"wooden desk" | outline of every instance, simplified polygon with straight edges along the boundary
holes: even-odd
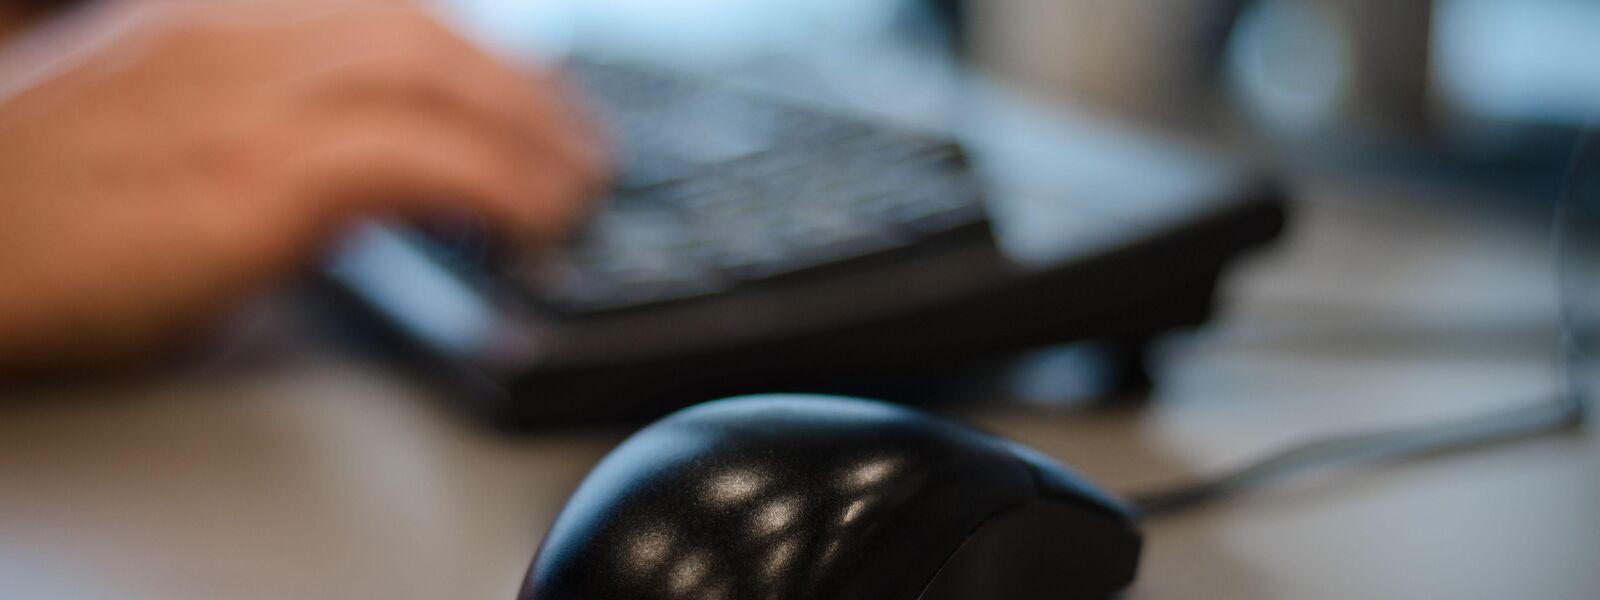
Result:
[[[511,599],[542,533],[585,472],[626,432],[571,433],[514,440],[485,434],[447,416],[429,392],[396,376],[312,348],[275,367],[227,369],[141,384],[39,392],[0,403],[0,596],[8,598]],[[971,418],[1074,464],[1110,489],[1125,489],[1209,471],[1316,432],[1427,420],[1533,398],[1551,388],[1549,288],[1542,232],[1508,226],[1488,217],[1383,202],[1381,191],[1312,188],[1291,245],[1241,271],[1228,288],[1229,308],[1212,327],[1168,345],[1158,370],[1166,385],[1148,405],[1083,412],[1014,406],[974,411]],[[1148,523],[1149,548],[1133,598],[1596,598],[1600,590],[1600,435],[1591,430],[1376,467],[1313,472],[1216,505]]]

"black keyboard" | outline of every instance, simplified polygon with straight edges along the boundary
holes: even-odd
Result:
[[[501,425],[542,426],[651,418],[693,402],[736,393],[779,391],[847,391],[928,380],[928,376],[1035,345],[1106,338],[1133,347],[1166,330],[1199,324],[1209,316],[1219,275],[1239,254],[1275,239],[1285,224],[1284,199],[1272,181],[1244,174],[1186,192],[1195,208],[1159,225],[1095,228],[1094,242],[1050,264],[1019,264],[999,248],[985,208],[984,186],[973,176],[961,146],[952,140],[804,105],[731,85],[640,67],[584,62],[575,69],[618,149],[620,173],[608,204],[567,250],[485,263],[452,243],[397,225],[369,224],[354,232],[319,277],[342,310],[335,324],[360,324],[361,339],[404,357],[453,389],[469,408]]]
[[[596,116],[616,143],[619,175],[605,209],[560,261],[530,260],[506,270],[537,305],[559,315],[579,317],[706,297],[824,269],[847,268],[859,260],[883,260],[948,239],[986,236],[988,222],[977,186],[956,143],[872,125],[711,84],[635,67],[584,62],[574,71],[593,99]]]

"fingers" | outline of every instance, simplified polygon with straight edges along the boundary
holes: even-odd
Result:
[[[431,61],[443,73],[453,77],[452,81],[464,104],[486,115],[498,117],[513,125],[535,145],[546,148],[569,168],[592,179],[602,174],[604,153],[597,129],[587,122],[575,104],[575,94],[553,73],[523,73],[497,60],[481,49],[454,35],[433,20],[423,17],[421,38],[432,41],[423,43]]]
[[[417,118],[403,121],[419,131],[394,133],[382,155],[388,160],[428,167],[420,172],[403,174],[385,170],[367,175],[390,177],[414,186],[450,180],[464,196],[410,194],[396,200],[414,209],[417,201],[433,205],[460,200],[476,204],[490,215],[504,218],[522,234],[545,240],[561,237],[600,189],[605,175],[601,144],[555,87],[523,75],[498,62],[418,12],[401,12],[384,33],[393,45],[387,54],[373,53],[365,60],[353,60],[326,75],[334,80],[322,86],[335,101],[335,114],[394,109],[411,112]],[[397,148],[401,143],[440,143],[439,147]],[[459,153],[452,157],[439,156],[445,147]],[[367,132],[364,139],[375,139],[386,134]],[[355,104],[337,107],[340,98]],[[420,176],[429,176],[430,182],[414,181]]]
[[[553,165],[537,160],[537,155],[500,137],[485,135],[450,118],[418,112],[394,109],[347,116],[339,121],[318,126],[283,167],[287,180],[297,183],[288,195],[301,205],[291,209],[310,218],[299,225],[312,238],[353,214],[378,213],[424,216],[463,204],[489,217],[506,234],[544,240],[559,239],[581,212],[582,203],[573,200],[583,184]]]

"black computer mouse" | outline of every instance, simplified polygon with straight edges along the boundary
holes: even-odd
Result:
[[[569,500],[536,555],[518,597],[527,600],[803,600],[897,600],[1106,598],[1131,584],[1142,542],[1131,510],[1064,467],[1020,445],[917,410],[876,402],[832,397],[783,395],[720,400],[680,411],[636,433],[601,461]]]

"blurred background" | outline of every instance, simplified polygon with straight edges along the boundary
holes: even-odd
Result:
[[[1550,197],[1576,134],[1600,103],[1600,76],[1593,67],[1600,7],[1581,0],[1451,0],[1383,2],[1352,0],[1152,0],[1118,3],[1082,0],[791,2],[786,0],[665,2],[635,1],[504,3],[468,0],[443,4],[466,28],[515,56],[577,50],[694,65],[873,110],[922,119],[957,118],[949,87],[957,63],[1051,101],[1141,124],[1225,142],[1318,167],[1538,186]]]
[[[1128,489],[1218,470],[1260,452],[1328,432],[1427,422],[1547,397],[1559,387],[1562,296],[1586,324],[1596,312],[1596,162],[1573,167],[1573,148],[1600,108],[1600,3],[1570,0],[430,0],[442,18],[512,62],[551,65],[569,54],[662,65],[966,140],[978,149],[972,165],[988,185],[997,241],[1018,263],[1045,263],[1099,231],[1025,207],[1059,198],[1157,220],[1186,214],[1168,191],[1192,187],[1211,163],[1259,165],[1286,181],[1292,221],[1280,242],[1228,271],[1207,325],[1162,338],[1152,354],[1153,392],[1109,399],[1100,364],[1082,344],[1045,348],[985,363],[952,411],[1074,464],[1110,489]],[[96,381],[9,392],[0,407],[0,595],[33,598],[301,597],[511,598],[544,529],[589,467],[630,430],[625,425],[505,438],[459,419],[442,395],[413,374],[324,340],[317,325],[274,296],[245,312],[230,339],[197,366],[129,381]],[[1600,587],[1600,437],[1580,430],[1509,446],[1296,481],[1157,524],[1134,598],[1595,597]],[[1556,201],[1569,184],[1579,188],[1567,227],[1573,291],[1561,293],[1552,250]],[[1107,159],[1129,151],[1145,158],[1131,174]],[[1376,538],[1383,529],[1405,529],[1403,538]]]

